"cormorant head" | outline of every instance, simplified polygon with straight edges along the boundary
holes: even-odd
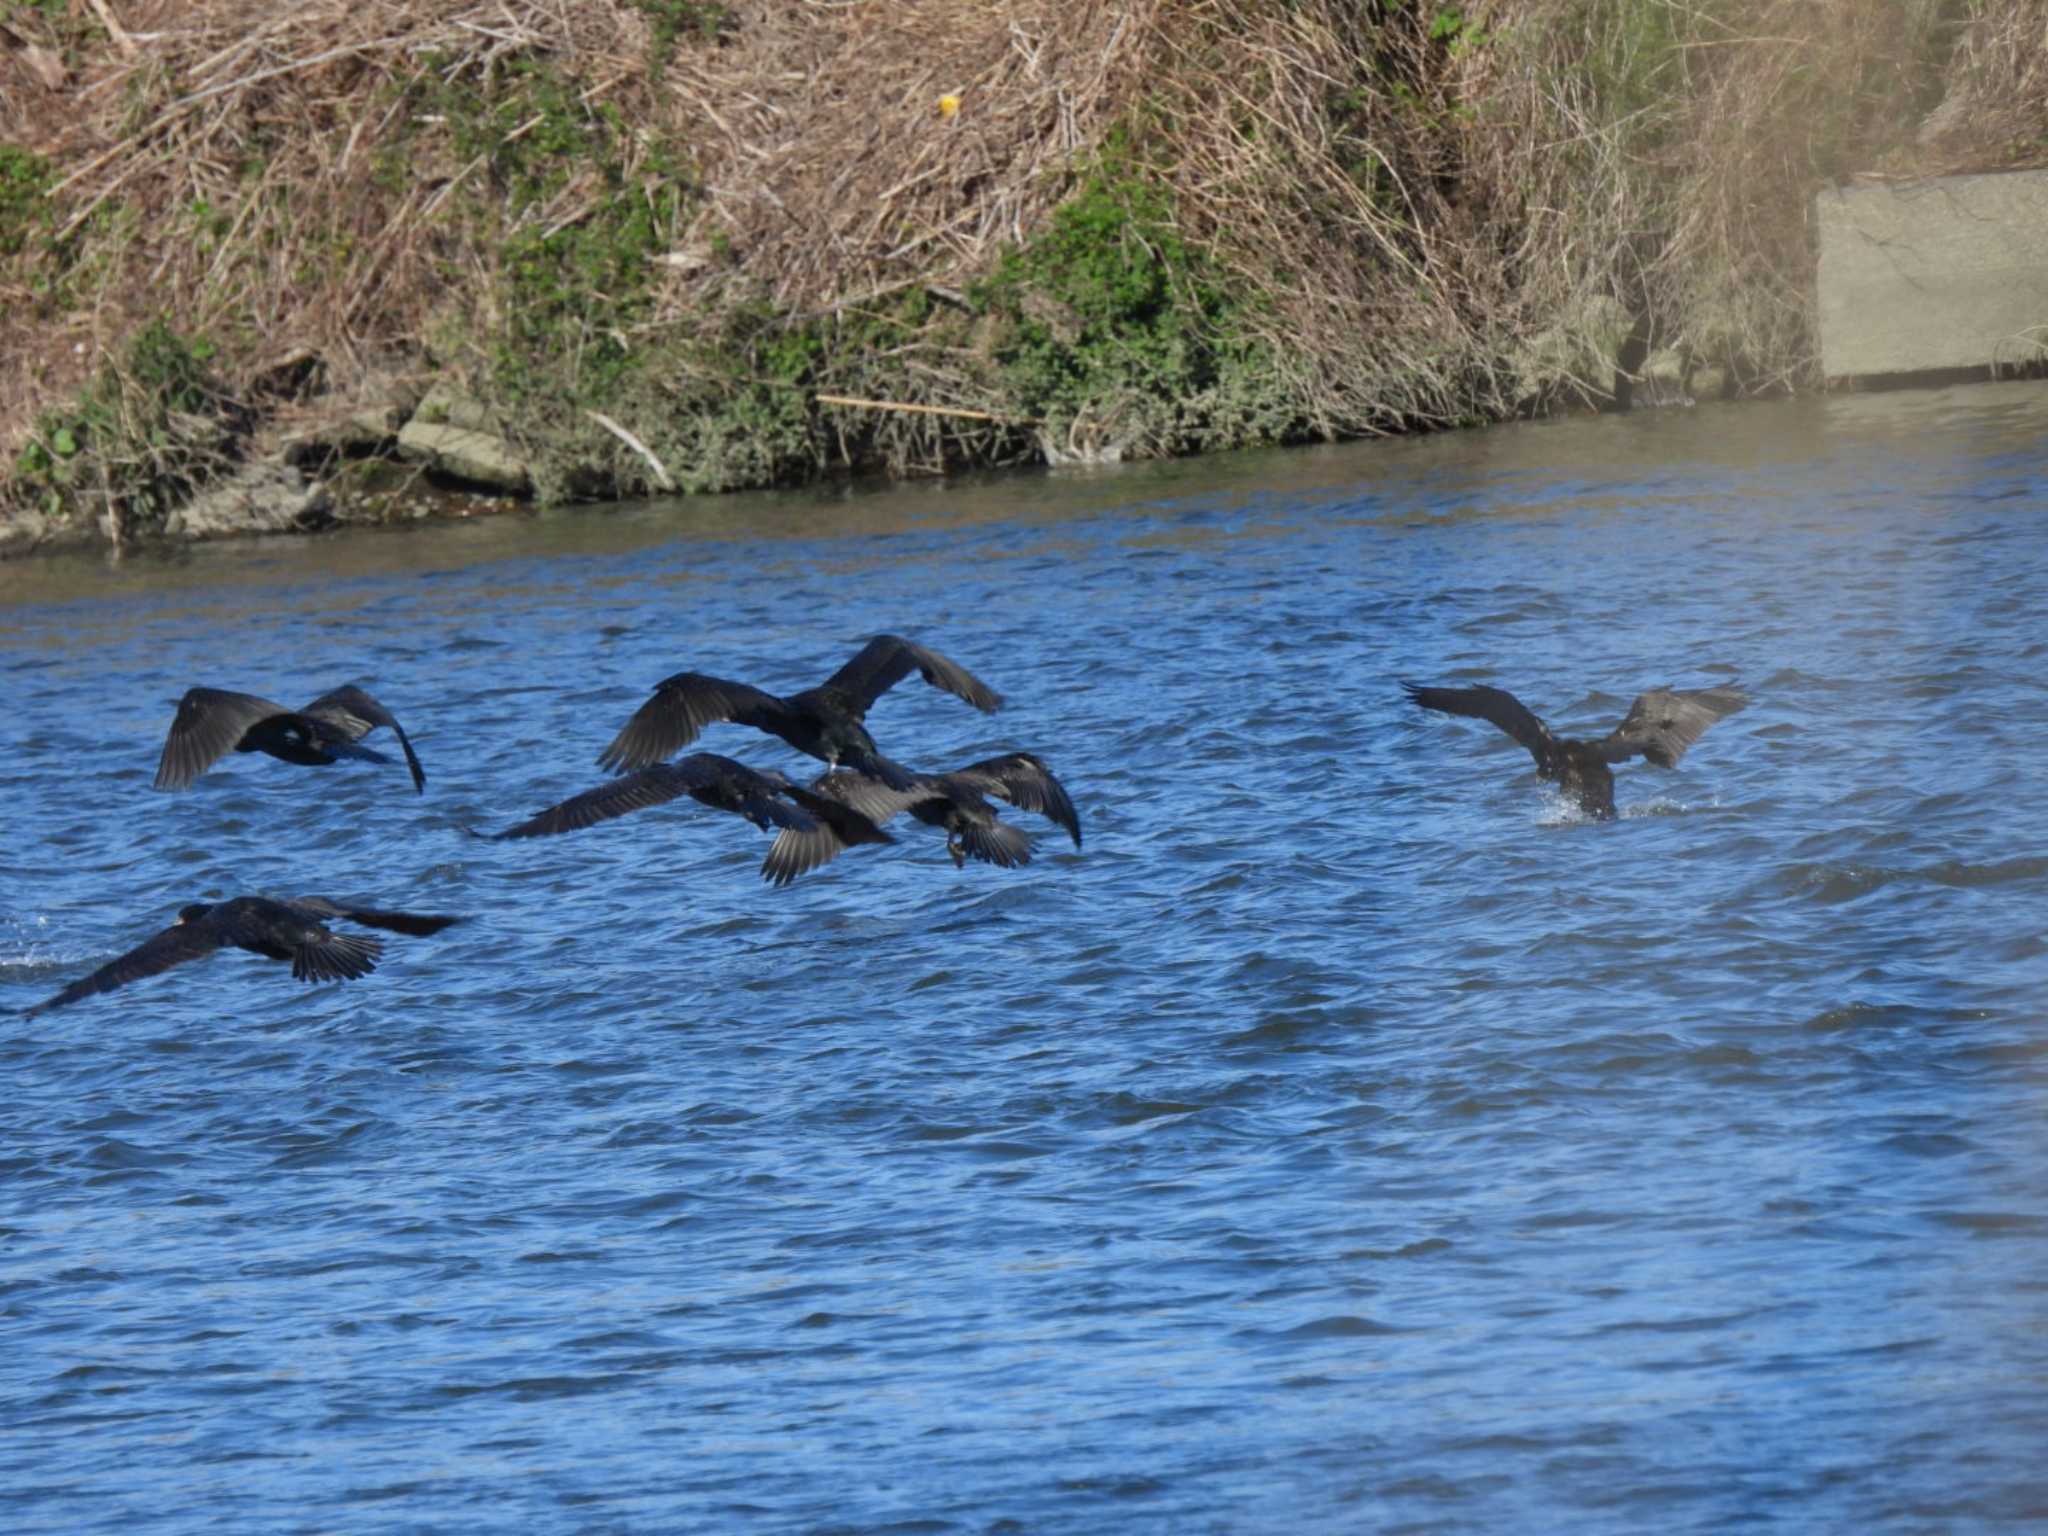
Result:
[[[212,904],[200,903],[186,905],[179,910],[177,921],[180,925],[191,922],[204,916],[212,910]]]

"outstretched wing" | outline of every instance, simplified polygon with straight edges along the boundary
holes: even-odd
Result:
[[[937,652],[898,636],[885,634],[874,637],[824,684],[856,698],[863,713],[887,690],[916,670],[926,683],[957,696],[984,712],[993,712],[1001,706],[1001,697],[962,667]]]
[[[1701,690],[1650,690],[1637,697],[1622,723],[1595,748],[1605,762],[1621,762],[1639,754],[1660,767],[1673,768],[1708,726],[1746,706],[1748,699],[1739,687],[1729,685]]]
[[[492,835],[500,840],[557,835],[579,830],[647,808],[664,804],[689,793],[693,786],[690,777],[669,764],[658,763],[651,767],[616,778],[594,789],[579,793],[517,825]]]
[[[878,826],[915,804],[944,795],[926,777],[912,774],[906,787],[898,787],[865,773],[847,769],[838,769],[817,777],[808,788],[807,794],[850,809],[870,824]]]
[[[364,925],[415,936],[432,935],[462,920],[460,916],[410,913],[337,902],[318,896],[301,896],[291,904],[309,916],[325,918],[343,918]]]
[[[986,822],[969,822],[959,827],[956,834],[962,847],[972,857],[1002,868],[1022,867],[1031,861],[1034,842],[1028,834],[993,817]]]
[[[26,1011],[26,1017],[69,1004],[87,996],[113,989],[215,952],[225,941],[214,925],[201,919],[174,925]]]
[[[1543,722],[1508,691],[1485,685],[1456,688],[1423,686],[1403,681],[1402,686],[1414,704],[1433,711],[1485,720],[1502,730],[1529,751],[1541,768],[1546,765],[1555,740]]]
[[[291,940],[291,974],[297,981],[316,982],[356,979],[376,969],[384,943],[376,937],[335,933],[318,919],[335,914],[319,910],[334,904],[314,899],[320,905],[312,907],[260,898],[243,898],[221,904],[199,921],[211,926],[221,941],[273,956],[281,940]],[[288,917],[304,928],[294,935],[284,921]]]
[[[356,742],[373,729],[383,727],[393,731],[400,743],[418,794],[424,792],[425,776],[409,738],[395,716],[364,690],[353,685],[345,685],[322,695],[300,712],[331,727],[350,743]]]
[[[762,877],[779,887],[837,857],[848,848],[862,844],[891,844],[896,839],[880,829],[870,817],[835,796],[789,784],[782,791],[812,820],[808,828],[790,827],[779,832],[763,864]],[[850,780],[861,777],[850,772],[823,776]],[[885,794],[893,794],[883,786],[877,786]]]
[[[321,928],[301,942],[294,951],[291,964],[293,978],[307,983],[357,979],[375,970],[383,950],[382,940],[371,936],[340,934]]]
[[[631,771],[660,763],[696,738],[707,724],[728,721],[771,732],[790,715],[784,700],[750,685],[684,671],[657,683],[653,695],[640,707],[597,760],[606,769]]]
[[[881,830],[874,819],[844,802],[792,784],[784,787],[783,793],[808,816],[828,829],[846,847],[867,843],[893,844],[894,837]]]
[[[727,758],[699,752],[674,763],[658,763],[577,795],[495,836],[500,839],[555,835],[578,830],[687,795],[715,792],[705,803],[740,814],[762,826],[809,828],[812,818],[780,799],[777,783]]]
[[[993,794],[1027,811],[1043,815],[1068,831],[1077,850],[1083,845],[1077,814],[1067,792],[1043,761],[1032,754],[1019,752],[979,762],[947,774],[945,778],[966,784],[980,794]]]
[[[282,706],[254,695],[194,686],[182,696],[162,752],[153,787],[160,790],[184,789],[241,741],[250,728],[266,719],[292,713]]]

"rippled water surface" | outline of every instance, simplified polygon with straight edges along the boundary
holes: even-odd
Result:
[[[26,1006],[155,932],[182,902],[253,892],[351,895],[471,919],[436,939],[394,939],[376,976],[318,988],[238,951],[0,1030],[0,1526],[9,1531],[984,1531],[1978,1529],[2048,1516],[2048,395],[2013,386],[1504,429],[1417,442],[841,497],[719,501],[201,550],[176,560],[0,566],[0,1005]],[[593,759],[656,679],[689,667],[792,691],[884,629],[924,638],[1009,696],[992,718],[910,680],[869,717],[891,754],[931,769],[1022,746],[1049,758],[1082,808],[1086,848],[1049,835],[1029,869],[955,868],[925,827],[775,891],[757,878],[764,837],[687,801],[562,840],[490,845],[467,838],[599,781]],[[1642,686],[1743,681],[1755,699],[1669,772],[1622,769],[1618,823],[1588,824],[1555,800],[1504,735],[1407,706],[1398,679],[1502,683],[1565,730],[1603,731]],[[409,725],[430,776],[232,757],[184,795],[148,787],[176,694],[200,681],[299,702],[349,679],[369,685]],[[726,725],[704,747],[798,772],[780,742]]]

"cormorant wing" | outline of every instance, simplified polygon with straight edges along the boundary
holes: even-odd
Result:
[[[418,793],[424,792],[425,775],[407,734],[394,715],[364,690],[353,685],[344,685],[325,694],[306,706],[300,713],[331,726],[352,744],[379,726],[392,730],[399,741]]]
[[[519,824],[491,836],[500,839],[555,835],[578,830],[685,796],[723,789],[735,805],[712,799],[706,802],[724,809],[732,809],[763,826],[807,828],[814,824],[808,815],[781,800],[777,783],[727,758],[699,752],[672,764],[659,762],[572,797]]]
[[[824,825],[847,846],[863,843],[894,843],[894,837],[880,830],[875,820],[843,801],[792,784],[785,787],[783,793],[814,820]]]
[[[336,934],[322,927],[294,949],[291,965],[294,979],[307,982],[319,982],[357,979],[375,970],[383,950],[382,940],[372,936]]]
[[[207,916],[171,926],[42,1002],[26,1010],[25,1016],[31,1017],[46,1010],[67,1005],[89,995],[104,992],[210,954],[229,942]]]
[[[254,695],[195,686],[182,696],[162,752],[153,787],[160,790],[178,790],[190,785],[225,754],[234,749],[251,727],[266,719],[293,713],[284,707]]]
[[[930,781],[930,776],[918,774],[878,753],[857,752],[842,758],[841,765],[899,792],[909,792]]]
[[[1714,722],[1745,707],[1749,700],[1738,686],[1726,685],[1702,690],[1648,690],[1636,698],[1623,722],[1596,746],[1597,754],[1608,763],[1620,762],[1640,754],[1655,765],[1673,769],[1688,748]]]
[[[1427,687],[1404,681],[1401,686],[1419,707],[1449,714],[1486,720],[1505,732],[1531,753],[1540,768],[1544,767],[1554,738],[1540,719],[1506,690],[1484,685],[1464,687]]]
[[[872,818],[832,794],[789,784],[781,791],[813,819],[809,828],[791,827],[779,832],[762,866],[762,876],[779,887],[833,859],[851,847],[864,843],[889,844],[896,839],[880,829]],[[843,772],[822,777],[871,782],[856,774]],[[894,793],[882,785],[875,786],[886,796]]]
[[[376,969],[384,944],[376,937],[333,933],[320,919],[334,914],[319,909],[335,905],[314,897],[316,908],[262,898],[239,898],[219,905],[199,920],[211,926],[222,942],[274,957],[278,949],[290,946],[292,975],[297,981],[314,982],[356,979]]]
[[[920,672],[925,682],[961,698],[983,712],[994,712],[1002,703],[1001,697],[962,667],[933,650],[898,636],[886,634],[871,638],[856,655],[827,680],[826,687],[841,690],[858,700],[862,714],[885,692],[915,670]]]
[[[411,913],[340,903],[321,896],[300,896],[289,904],[310,916],[321,918],[342,918],[361,924],[414,936],[429,936],[463,920],[458,916]]]
[[[606,769],[629,771],[660,763],[695,739],[706,725],[724,720],[771,732],[790,715],[789,706],[780,698],[752,686],[686,671],[662,680],[597,760]]]
[[[988,822],[967,822],[959,827],[956,834],[962,847],[970,856],[1001,868],[1020,867],[1030,862],[1034,844],[1028,833],[992,817]]]
[[[810,784],[807,794],[847,807],[876,827],[912,806],[927,800],[944,797],[944,792],[925,776],[910,775],[907,786],[899,788],[866,773],[842,768],[821,775]]]
[[[849,847],[823,822],[814,822],[808,830],[786,829],[779,832],[764,859],[761,869],[762,877],[777,887],[785,886],[801,875],[830,862]]]
[[[1033,754],[1020,752],[982,761],[942,776],[969,785],[978,793],[993,794],[1026,811],[1043,815],[1068,831],[1077,850],[1083,845],[1077,814],[1067,792],[1043,761]]]

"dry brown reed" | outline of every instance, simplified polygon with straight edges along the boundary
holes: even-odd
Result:
[[[685,242],[677,303],[715,303],[731,267],[778,308],[801,316],[869,300],[909,283],[953,283],[983,270],[1000,244],[1026,240],[1067,187],[1067,174],[1141,93],[1148,50],[1159,37],[1164,0],[903,0],[887,5],[796,5],[759,0],[734,6],[730,44],[681,51],[664,72],[663,90],[697,126],[691,139],[705,169],[704,202]],[[730,267],[709,260],[714,245],[730,255]]]

